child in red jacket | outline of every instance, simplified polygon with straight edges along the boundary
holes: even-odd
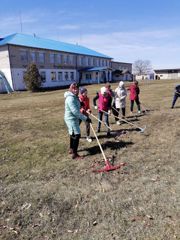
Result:
[[[98,118],[100,121],[98,121],[98,126],[97,131],[99,134],[101,126],[101,122],[99,122],[103,120],[102,119],[104,114],[104,119],[107,126],[109,126],[109,116],[108,114],[110,113],[112,97],[111,96],[108,92],[108,89],[106,87],[102,87],[98,93],[97,93],[95,98],[94,96],[93,103],[96,110],[98,107]],[[107,135],[108,136],[110,136],[110,131],[108,128]],[[97,108],[96,102],[98,98],[98,106]]]
[[[140,103],[139,98],[140,90],[138,86],[138,81],[135,80],[130,86],[128,89],[129,91],[130,89],[130,99],[131,103],[130,108],[131,113],[133,113],[134,101],[136,102],[138,109],[138,113],[141,113]]]
[[[79,98],[81,106],[80,111],[83,114],[88,117],[91,112],[90,108],[89,99],[87,96],[87,89],[83,87],[81,88],[80,89],[80,93]],[[86,139],[88,142],[92,142],[92,138],[90,136],[90,124],[89,122],[85,122],[86,126],[86,132],[87,136]],[[80,122],[81,124],[81,119]]]

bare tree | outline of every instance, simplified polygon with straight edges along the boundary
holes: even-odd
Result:
[[[151,63],[149,60],[136,60],[133,64],[133,74],[140,75],[146,74],[150,72],[152,72],[152,68]]]

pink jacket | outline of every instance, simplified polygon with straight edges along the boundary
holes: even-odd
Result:
[[[129,88],[130,92],[130,100],[136,100],[137,99],[140,92],[140,91],[139,87],[134,84],[131,84]]]
[[[103,110],[107,112],[110,108],[111,106],[111,98],[109,94],[107,96],[103,96],[100,92],[99,94],[98,103],[98,109],[99,111]]]

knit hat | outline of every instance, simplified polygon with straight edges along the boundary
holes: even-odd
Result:
[[[122,81],[119,82],[119,87],[122,88],[124,86],[124,82]]]
[[[83,87],[81,87],[80,90],[80,94],[82,94],[88,91],[87,90],[87,89]]]
[[[69,91],[72,92],[74,90],[78,89],[78,87],[77,82],[76,84],[75,82],[71,84],[69,88]]]
[[[101,87],[100,91],[102,95],[107,92],[107,88],[105,87]]]

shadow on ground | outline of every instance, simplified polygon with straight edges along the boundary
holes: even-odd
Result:
[[[120,148],[124,148],[128,146],[128,145],[132,145],[134,143],[132,142],[126,142],[122,141],[116,142],[112,141],[108,141],[106,142],[101,145],[103,149],[104,151],[104,149],[119,150]],[[85,151],[89,152],[85,155],[84,156],[94,155],[100,153],[101,153],[101,151],[98,145],[91,147],[80,150],[81,151]]]

